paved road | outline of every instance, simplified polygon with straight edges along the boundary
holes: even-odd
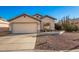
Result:
[[[11,34],[11,35],[0,37],[0,51],[5,51],[12,50],[16,50],[29,49],[34,49],[36,40],[36,34],[27,34],[29,35],[25,34],[15,35],[16,34]]]

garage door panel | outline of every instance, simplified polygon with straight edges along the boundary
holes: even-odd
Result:
[[[37,32],[37,23],[27,23],[21,24],[17,23],[19,24],[13,24],[13,33],[33,33]]]

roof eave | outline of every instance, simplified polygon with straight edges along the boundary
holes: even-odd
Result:
[[[47,15],[43,17],[43,18],[47,17],[53,19],[54,20],[58,20],[55,18]]]
[[[41,21],[37,19],[26,14],[22,14],[20,15],[8,20],[9,22],[19,17],[24,15],[34,19],[41,22]]]

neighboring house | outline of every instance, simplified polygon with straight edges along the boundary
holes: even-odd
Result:
[[[54,22],[55,18],[48,16],[44,16],[37,14],[36,14],[32,16],[26,15],[27,14],[23,14],[21,15],[20,15],[14,18],[9,20],[10,24],[10,31],[13,33],[33,33],[40,32],[40,30],[44,30],[44,27],[48,28],[50,30],[55,30],[54,26]]]
[[[79,18],[74,19],[70,20],[70,23],[73,24],[74,24],[79,27]]]
[[[1,16],[0,19],[0,32],[3,32],[8,31],[9,27],[9,22],[5,21],[4,20]]]

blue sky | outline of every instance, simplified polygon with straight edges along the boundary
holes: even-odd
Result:
[[[0,16],[6,19],[10,19],[20,14],[25,13],[29,15],[33,15],[37,13],[38,13],[44,16],[45,15],[47,15],[57,18],[58,20],[65,16],[70,16],[71,18],[78,17],[79,17],[79,7],[77,6],[0,6]]]

